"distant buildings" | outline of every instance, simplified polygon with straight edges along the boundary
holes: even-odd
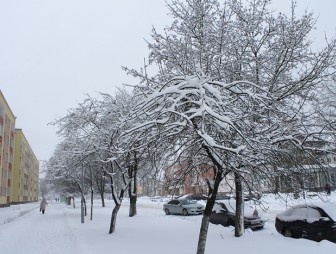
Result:
[[[39,163],[21,129],[15,129],[15,117],[1,91],[0,89],[0,207],[7,206],[14,204],[34,201],[38,200]]]

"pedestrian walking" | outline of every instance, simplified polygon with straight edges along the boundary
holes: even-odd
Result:
[[[44,214],[45,213],[46,207],[48,204],[48,202],[47,202],[45,197],[43,197],[40,204],[40,213],[42,210],[42,214]]]

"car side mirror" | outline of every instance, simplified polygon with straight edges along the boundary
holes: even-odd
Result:
[[[318,220],[324,222],[329,222],[330,220],[330,218],[326,217],[322,217]]]

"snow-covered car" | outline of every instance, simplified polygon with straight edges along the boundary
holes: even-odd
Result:
[[[331,241],[336,243],[336,205],[309,205],[303,204],[301,205],[297,205],[290,208],[281,213],[277,214],[275,224],[276,230],[281,234],[287,237],[298,238],[304,238],[316,241],[327,240]]]
[[[174,199],[164,204],[163,207],[164,212],[168,215],[171,214],[181,214],[185,216],[188,215],[193,215],[202,214],[204,209],[204,206],[199,204],[195,201],[190,199],[182,198],[178,199]]]
[[[216,202],[210,218],[210,222],[214,224],[220,224],[226,227],[229,226],[235,226],[236,212],[235,213],[236,207],[236,200],[232,199],[227,200],[221,200]],[[244,202],[244,227],[249,228],[254,231],[255,230],[261,229],[264,227],[265,221],[261,219],[256,208],[251,206]]]

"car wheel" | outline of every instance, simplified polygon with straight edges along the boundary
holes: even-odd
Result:
[[[188,215],[188,211],[185,209],[182,210],[182,215],[187,216]]]
[[[283,234],[285,237],[293,237],[293,232],[289,229],[284,229]]]
[[[169,209],[166,208],[165,211],[166,215],[170,215]]]

